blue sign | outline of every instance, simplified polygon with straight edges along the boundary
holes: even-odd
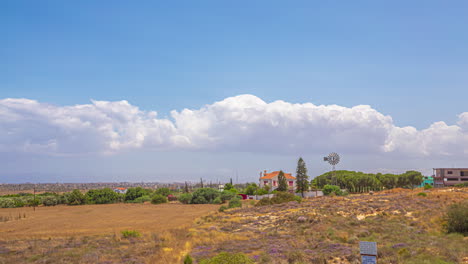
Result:
[[[361,256],[362,258],[362,262],[360,263],[365,264],[375,264],[377,263],[376,256]]]

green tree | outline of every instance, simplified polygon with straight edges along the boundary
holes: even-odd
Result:
[[[307,171],[306,165],[301,156],[298,161],[296,172],[296,181],[297,191],[301,192],[301,196],[303,197],[305,191],[308,191],[309,187],[309,185]]]
[[[115,203],[119,199],[119,195],[111,189],[109,188],[104,188],[102,189],[92,189],[87,192],[85,196],[86,198],[87,203],[92,204],[104,204]]]
[[[79,205],[84,204],[86,200],[85,195],[84,195],[78,190],[76,189],[71,192],[65,194],[65,200],[68,205]]]
[[[151,202],[152,204],[156,204],[167,203],[168,202],[167,197],[160,194],[156,194],[151,198]]]
[[[278,186],[276,190],[279,191],[287,191],[288,187],[287,183],[286,178],[283,171],[280,171],[278,175]]]
[[[169,188],[163,187],[164,188],[159,188],[154,192],[157,194],[159,194],[166,197],[170,194],[171,194],[171,190]]]
[[[204,204],[211,203],[215,200],[214,199],[220,196],[220,192],[216,189],[210,188],[199,188],[192,194],[192,198],[191,203],[194,204]]]
[[[184,191],[185,193],[189,193],[189,188],[187,182],[185,182]]]
[[[404,173],[405,177],[407,177],[407,180],[412,190],[414,187],[419,185],[421,184],[423,180],[423,176],[420,172],[416,171],[406,171],[408,172]]]
[[[132,201],[138,198],[149,194],[149,191],[144,189],[141,187],[137,187],[133,188],[128,188],[126,194],[125,192],[124,200],[127,201]]]
[[[253,183],[249,184],[248,185],[246,188],[245,193],[248,195],[254,195],[256,192],[258,188],[257,184]]]
[[[223,189],[227,191],[228,191],[234,188],[233,184],[231,183],[227,183],[225,184]]]

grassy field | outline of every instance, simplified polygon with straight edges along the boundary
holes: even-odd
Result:
[[[413,190],[394,190],[368,194],[351,195],[344,197],[323,197],[276,205],[256,207],[246,200],[242,209],[230,209],[222,213],[217,211],[219,205],[184,205],[175,203],[159,205],[143,204],[124,204],[42,207],[33,212],[31,208],[0,209],[0,218],[7,215],[10,221],[0,223],[0,263],[181,263],[184,256],[189,254],[195,259],[194,263],[222,252],[244,253],[257,263],[287,264],[314,263],[360,264],[358,241],[374,241],[378,243],[379,263],[392,264],[431,264],[468,263],[468,238],[458,234],[446,234],[443,229],[445,209],[453,203],[468,200],[468,189],[461,189]],[[137,230],[135,237],[125,237],[120,233],[124,230]],[[417,195],[425,191],[426,196]]]
[[[193,224],[194,220],[199,217],[215,210],[220,206],[212,205],[184,205],[176,203],[158,205],[146,204],[119,204],[72,206],[38,207],[35,212],[31,207],[4,209],[0,209],[0,219],[11,219],[5,222],[0,222],[0,263],[130,263],[161,263],[165,261],[172,261],[171,253],[178,244],[176,240],[185,241],[186,229]],[[136,230],[142,235],[138,238],[123,239],[121,234],[121,230]]]

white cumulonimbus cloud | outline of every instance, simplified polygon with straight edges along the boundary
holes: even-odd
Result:
[[[25,99],[8,99],[0,100],[0,152],[39,153],[53,155],[68,155],[92,153],[113,153],[133,149],[229,151],[287,153],[321,153],[331,150],[367,154],[380,154],[391,153],[413,157],[468,155],[468,112],[460,114],[456,125],[448,125],[443,122],[435,122],[428,129],[418,130],[413,127],[396,127],[391,118],[366,105],[361,105],[349,108],[335,105],[294,104],[282,101],[267,103],[254,95],[240,95],[222,100],[195,110],[171,111],[171,119],[157,117],[157,113],[143,111],[125,101],[110,102],[106,101],[94,101],[90,104],[70,106],[56,106]]]

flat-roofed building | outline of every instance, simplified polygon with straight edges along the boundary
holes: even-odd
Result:
[[[456,184],[458,184],[468,182],[468,168],[435,168],[433,169],[434,173],[434,187],[452,186]]]

